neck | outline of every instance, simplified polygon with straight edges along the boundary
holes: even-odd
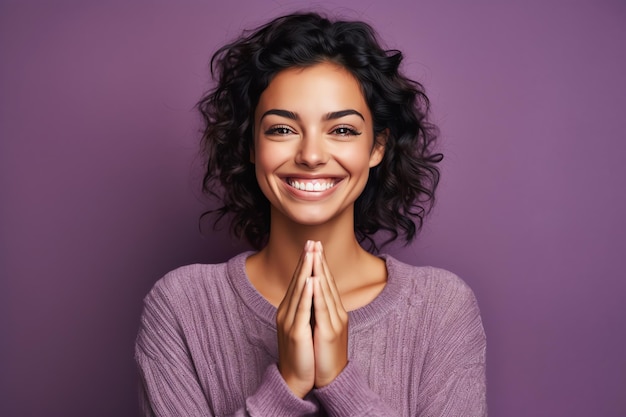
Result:
[[[343,304],[349,311],[367,304],[378,295],[386,283],[387,273],[384,261],[370,254],[361,247],[355,237],[352,210],[346,212],[321,225],[310,226],[295,223],[278,213],[273,213],[269,240],[267,245],[258,253],[248,258],[246,268],[252,284],[276,308],[283,299],[307,240],[320,241],[324,248],[324,254],[340,295]]]
[[[354,232],[353,211],[348,211],[341,216],[325,224],[312,226],[307,225],[295,224],[284,217],[273,213],[269,240],[267,245],[259,254],[264,260],[265,270],[286,287],[290,281],[307,240],[319,241],[322,243],[328,264],[336,280],[340,280],[340,277],[346,276],[345,272],[354,266],[360,258],[368,254],[357,242]]]

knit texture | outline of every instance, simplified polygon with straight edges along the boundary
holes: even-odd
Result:
[[[384,254],[389,279],[382,292],[370,304],[349,313],[349,363],[333,382],[301,399],[292,394],[277,369],[276,309],[255,290],[246,274],[244,265],[250,252],[241,254],[222,264],[186,266],[173,271],[157,282],[144,301],[144,309],[136,345],[136,358],[142,382],[141,391],[143,415],[148,416],[334,416],[378,416],[463,417],[486,416],[485,357],[485,336],[476,300],[468,286],[451,272],[435,268],[410,266]]]

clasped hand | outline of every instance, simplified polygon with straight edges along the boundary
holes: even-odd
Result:
[[[348,361],[348,315],[341,302],[335,282],[329,270],[320,242],[308,241],[305,247],[284,298],[278,308],[277,315],[277,324],[279,359],[278,367],[282,376],[293,393],[302,398],[315,387],[319,388],[331,383],[344,368]]]

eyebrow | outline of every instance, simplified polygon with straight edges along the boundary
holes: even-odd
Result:
[[[344,117],[348,115],[355,115],[359,116],[362,120],[365,120],[363,115],[359,112],[353,109],[345,109],[347,110],[343,110],[329,113],[326,115],[325,120],[331,120],[340,118]]]
[[[356,115],[363,120],[365,120],[363,115],[359,112],[353,109],[340,110],[342,111],[331,112],[325,115],[324,120],[332,120],[341,118],[350,115]],[[300,118],[298,114],[294,112],[286,110],[278,109],[271,109],[262,114],[260,120],[261,120],[268,115],[275,115],[298,121]]]
[[[286,110],[276,109],[270,109],[263,114],[260,119],[261,120],[268,115],[276,115],[294,120],[296,120],[296,121],[300,119],[297,113]]]

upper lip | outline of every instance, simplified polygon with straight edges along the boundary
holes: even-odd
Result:
[[[293,174],[281,175],[280,177],[285,180],[293,179],[294,180],[303,180],[307,181],[324,180],[332,180],[334,181],[342,179],[345,176],[341,176],[329,174],[317,174],[313,175],[309,174],[297,174]]]

